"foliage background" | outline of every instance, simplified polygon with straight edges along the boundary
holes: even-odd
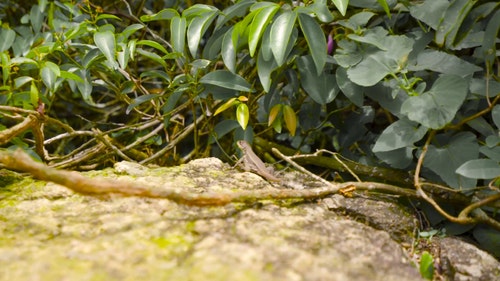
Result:
[[[344,157],[373,168],[375,174],[378,167],[407,171],[462,193],[472,201],[490,199],[481,210],[494,213],[500,204],[497,179],[500,174],[500,107],[497,103],[500,96],[498,34],[500,27],[500,4],[495,1],[442,0],[430,1],[363,0],[269,1],[213,1],[200,4],[190,1],[27,1],[3,1],[0,5],[0,58],[2,74],[0,92],[2,130],[20,122],[25,115],[36,111],[43,116],[43,149],[36,149],[37,133],[29,129],[9,141],[8,148],[20,147],[56,167],[79,169],[103,167],[121,159],[166,165],[182,163],[194,158],[233,153],[236,140],[262,138],[308,152],[323,148],[338,152]],[[471,233],[484,245],[493,245],[493,252],[500,256],[500,234],[480,224]],[[432,225],[461,234],[472,226],[455,228],[441,216],[429,214]],[[450,206],[450,213],[457,214],[461,206]]]

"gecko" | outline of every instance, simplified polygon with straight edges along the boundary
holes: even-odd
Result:
[[[243,154],[242,158],[239,160],[243,162],[243,169],[246,171],[250,171],[255,173],[263,177],[267,180],[276,182],[282,180],[277,177],[268,169],[264,163],[255,153],[252,149],[249,143],[244,140],[239,140],[237,143],[238,147],[242,150]]]

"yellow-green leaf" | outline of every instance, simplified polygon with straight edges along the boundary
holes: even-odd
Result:
[[[277,104],[271,108],[269,115],[268,122],[268,126],[271,126],[279,116],[281,112],[282,106],[281,104]]]
[[[243,103],[240,103],[237,108],[236,113],[237,120],[243,130],[245,130],[248,124],[249,118],[249,110],[247,105]]]
[[[283,114],[286,127],[292,136],[295,136],[297,125],[297,117],[293,109],[293,108],[288,105],[284,105],[283,108]]]
[[[222,105],[215,111],[214,116],[215,116],[231,107],[239,103],[236,99],[237,98],[232,98],[230,99]]]

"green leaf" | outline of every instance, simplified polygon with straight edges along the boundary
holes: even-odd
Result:
[[[231,27],[228,31],[223,38],[221,48],[221,54],[223,61],[226,66],[232,73],[236,73],[236,50],[237,46],[236,47],[233,41],[234,27]],[[236,44],[237,45],[237,41]]]
[[[116,69],[118,68],[118,64],[115,59],[115,52],[116,48],[115,43],[115,39],[114,34],[110,31],[99,31],[94,34],[94,41],[96,45],[99,49],[104,55],[113,68]]]
[[[471,160],[466,162],[459,167],[456,171],[456,173],[469,178],[478,179],[491,179],[500,176],[500,164],[496,161],[489,159],[477,159]]]
[[[290,133],[291,136],[295,136],[297,127],[297,116],[293,108],[288,105],[283,105],[283,116],[285,123],[286,127]]]
[[[400,119],[389,126],[383,131],[377,140],[372,150],[374,152],[379,152],[390,151],[406,147],[412,147],[414,143],[420,140],[426,135],[427,129],[425,126],[419,126],[418,123],[403,119]]]
[[[34,79],[32,77],[28,76],[22,76],[15,79],[14,80],[14,86],[16,89],[21,87],[27,83],[33,81]]]
[[[435,42],[439,45],[443,45],[446,40],[446,45],[449,49],[451,47],[455,39],[457,33],[463,21],[469,12],[472,8],[476,1],[464,0],[453,0],[450,4],[445,13],[436,31]]]
[[[446,10],[450,4],[448,0],[435,0],[431,1],[413,2],[418,4],[409,6],[411,16],[425,23],[436,31]]]
[[[270,43],[272,52],[278,65],[281,66],[284,62],[286,58],[287,52],[287,47],[290,40],[297,16],[297,13],[290,11],[286,11],[277,18],[272,25],[270,35]]]
[[[270,109],[268,119],[268,126],[270,126],[279,119],[277,118],[281,116],[283,104],[276,104]]]
[[[403,104],[401,108],[401,113],[407,115],[409,119],[419,123],[429,128],[436,129],[441,129],[453,120],[458,110],[464,101],[468,91],[468,84],[466,80],[458,76],[452,75],[443,75],[434,82],[432,87],[428,92],[424,92],[422,95],[409,97]]]
[[[344,95],[354,104],[359,107],[363,106],[364,100],[364,88],[354,83],[348,79],[346,69],[342,67],[338,67],[336,72],[336,76],[337,84]]]
[[[336,7],[342,15],[343,16],[347,15],[346,14],[346,12],[349,2],[349,0],[332,0],[332,1]]]
[[[179,16],[179,14],[175,9],[167,8],[169,9],[164,9],[161,11],[155,14],[151,15],[144,15],[140,17],[141,21],[146,22],[150,21],[165,20],[169,20],[173,18],[174,17]]]
[[[328,7],[328,5],[327,0],[315,0],[313,4],[308,6],[312,12],[314,12],[319,20],[322,22],[327,23],[331,22],[335,19],[334,18]]]
[[[2,68],[2,77],[3,85],[6,85],[8,82],[10,76],[11,64],[10,57],[8,52],[0,52],[0,64]]]
[[[60,72],[60,77],[66,79],[72,80],[80,82],[84,82],[82,78],[79,76],[71,72],[62,70]]]
[[[44,68],[43,66],[40,70],[40,75],[43,82],[48,89],[52,92],[55,90],[55,85],[57,77],[60,75],[60,70],[58,66],[52,63],[48,62],[46,62]],[[54,65],[57,69],[57,74],[54,70]]]
[[[185,18],[176,16],[177,17],[172,18],[171,25],[170,24],[171,34],[171,40],[173,45],[173,49],[177,52],[181,53],[185,53],[184,52],[186,33],[186,27],[187,23]]]
[[[151,52],[150,52],[141,48],[137,48],[136,51],[137,53],[142,55],[156,62],[161,65],[166,69],[168,68],[168,66],[165,61],[166,60],[155,53]]]
[[[205,33],[212,22],[213,22],[217,15],[217,11],[210,10],[192,19],[188,26],[187,33],[188,46],[191,54],[193,57],[197,57],[197,51],[200,44],[201,39]]]
[[[155,41],[149,40],[140,40],[138,41],[137,41],[136,45],[145,45],[151,47],[160,51],[164,53],[165,54],[169,54],[169,53],[162,45]]]
[[[229,6],[225,9],[223,10],[221,14],[217,20],[215,28],[216,30],[221,28],[225,23],[231,20],[236,17],[241,17],[248,13],[248,8],[255,3],[255,0],[243,0]]]
[[[38,5],[33,5],[31,8],[29,17],[32,28],[35,33],[39,33],[41,29],[43,22],[44,17],[44,13],[41,13],[39,8]]]
[[[238,98],[233,97],[227,101],[219,107],[217,109],[214,114],[214,117],[222,112],[223,112],[229,108],[233,106],[242,103],[236,99]]]
[[[421,255],[420,259],[420,263],[419,267],[420,273],[422,277],[429,280],[433,280],[434,272],[434,261],[432,256],[429,252],[425,251]]]
[[[259,43],[263,33],[267,26],[272,21],[273,17],[279,9],[279,5],[273,3],[273,5],[268,6],[256,11],[256,15],[254,16],[248,33],[249,35],[248,43],[250,54],[253,57],[257,48],[258,43]]]
[[[483,70],[482,68],[474,64],[472,64],[453,55],[444,52],[433,50],[425,50],[419,54],[417,58],[417,64],[413,66],[409,66],[408,69],[414,71],[418,71],[426,69],[441,73],[457,75],[463,77],[465,77],[479,71]]]
[[[0,52],[3,52],[9,49],[12,45],[16,37],[16,33],[12,29],[2,28],[0,32]]]
[[[405,36],[383,36],[381,32],[374,31],[372,32],[367,32],[367,40],[371,41],[372,45],[376,44],[378,49],[368,48],[361,62],[349,68],[347,73],[350,80],[359,85],[368,87],[376,84],[386,76],[391,73],[394,74],[400,72],[403,68],[408,56],[412,49],[413,44],[413,40]],[[360,39],[356,37],[352,37],[355,39]]]
[[[128,26],[119,34],[119,37],[118,41],[121,42],[127,41],[130,36],[131,35],[137,31],[145,27],[141,24],[133,24]]]
[[[488,23],[484,34],[483,41],[481,48],[482,53],[488,66],[493,66],[493,64],[498,58],[498,54],[496,50],[496,46],[500,29],[500,10],[497,10]]]
[[[265,60],[263,53],[263,49],[261,48],[258,55],[257,62],[257,69],[260,82],[265,92],[269,92],[272,81],[271,76],[272,73],[278,66],[275,60],[274,61],[274,57],[270,56],[269,60]]]
[[[313,18],[306,14],[300,13],[298,16],[300,26],[307,42],[309,47],[310,52],[314,61],[316,67],[317,75],[320,75],[323,70],[324,66],[326,62],[327,52],[327,44],[325,36],[321,28],[317,22]]]
[[[320,104],[326,104],[334,100],[338,93],[338,87],[336,83],[335,75],[331,74],[326,74],[324,71],[320,76],[316,75],[317,72],[315,67],[314,62],[311,56],[307,54],[307,56],[298,57],[296,60],[297,68],[299,69],[301,85],[311,98],[316,102]]]
[[[244,103],[240,103],[237,108],[236,111],[236,118],[243,130],[245,130],[248,124],[249,118],[249,111],[248,106]]]
[[[238,75],[225,70],[217,70],[207,74],[200,79],[200,83],[212,85],[228,89],[239,91],[249,92],[253,92],[252,87],[245,79]]]
[[[491,113],[493,121],[497,129],[500,129],[500,105],[494,105],[496,106],[492,109]]]
[[[35,81],[33,80],[30,87],[30,102],[35,108],[38,106],[39,94],[39,90],[37,86],[36,85]]]
[[[160,96],[159,94],[149,94],[147,95],[143,95],[138,97],[134,99],[132,103],[127,107],[126,112],[127,115],[136,107],[141,104],[147,102]]]
[[[461,165],[470,160],[478,159],[479,147],[475,135],[470,132],[461,132],[454,136],[448,140],[443,140],[442,136],[438,136],[437,141],[443,146],[439,147],[432,145],[429,146],[424,162],[424,167],[428,168],[440,177],[445,183],[454,188],[470,188],[476,186],[476,180],[464,177],[456,173],[456,171]]]
[[[380,5],[386,13],[389,19],[391,19],[391,14],[390,9],[386,0],[377,0]]]

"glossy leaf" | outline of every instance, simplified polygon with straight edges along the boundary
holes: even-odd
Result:
[[[212,22],[213,22],[217,15],[217,11],[211,10],[196,17],[190,22],[188,26],[187,33],[188,47],[192,56],[197,58],[197,53],[200,43],[201,39],[205,33]]]
[[[232,26],[228,31],[223,38],[221,48],[221,54],[224,64],[232,73],[236,73],[236,50],[237,46],[234,45],[233,38],[234,29]]]
[[[152,60],[161,65],[165,68],[168,68],[168,66],[165,61],[165,59],[161,57],[157,54],[143,49],[141,48],[137,48],[136,51],[137,53],[142,55]]]
[[[38,104],[39,96],[39,90],[37,86],[36,85],[35,81],[32,81],[30,88],[30,101],[31,103],[35,108]]]
[[[235,18],[236,17],[241,17],[245,15],[248,11],[248,8],[255,3],[255,0],[243,0],[237,2],[223,10],[221,14],[217,20],[215,28],[218,29],[222,27],[225,23]]]
[[[250,54],[253,57],[264,31],[270,22],[272,21],[273,17],[279,9],[279,5],[273,3],[273,5],[268,6],[256,11],[256,15],[253,18],[248,34],[249,36],[248,43]]]
[[[297,16],[295,12],[290,11],[286,11],[277,18],[272,25],[270,35],[270,43],[272,52],[278,65],[281,66],[284,62],[286,58],[288,44],[290,40]]]
[[[252,87],[245,79],[238,75],[224,70],[217,70],[207,74],[200,79],[200,83],[207,84],[229,89],[239,91],[249,92],[253,92]]]
[[[40,70],[40,76],[42,80],[42,81],[45,85],[51,92],[55,90],[55,86],[57,77],[60,75],[60,70],[58,66],[50,62],[46,62],[44,66]]]
[[[162,45],[155,41],[149,40],[140,40],[135,44],[140,45],[145,45],[153,48],[160,51],[164,54],[168,54],[168,52]]]
[[[15,88],[19,88],[26,84],[26,83],[30,82],[34,80],[32,77],[28,76],[23,76],[16,78],[14,81],[14,86]]]
[[[151,15],[144,15],[140,17],[141,21],[146,22],[150,21],[165,20],[169,20],[177,16],[178,18],[179,14],[175,9],[167,8],[169,9],[164,9],[161,11],[155,14]]]
[[[11,63],[10,59],[9,54],[8,52],[0,52],[0,64],[2,67],[2,77],[3,85],[6,85],[9,79],[11,71],[10,72],[11,67]]]
[[[171,25],[170,24],[171,35],[171,39],[173,47],[176,52],[182,53],[184,52],[186,33],[186,24],[187,26],[186,20],[184,17],[180,17],[176,16],[177,17],[172,18]]]
[[[400,119],[389,126],[384,130],[377,140],[373,148],[373,152],[379,152],[390,151],[406,147],[412,147],[414,143],[422,139],[425,135],[427,131],[427,128],[423,126],[419,126],[419,124],[415,122],[409,121],[404,119]]]
[[[349,0],[332,0],[332,1],[340,13],[344,16],[346,15],[346,11],[349,3]]]
[[[300,26],[309,47],[309,50],[315,63],[317,75],[320,75],[323,70],[324,66],[326,62],[327,50],[327,44],[325,36],[322,29],[319,25],[313,18],[306,14],[300,13],[298,16]]]
[[[436,129],[441,129],[453,120],[458,110],[464,101],[468,91],[468,84],[466,80],[458,76],[452,75],[441,75],[434,83],[430,90],[418,96],[409,97],[403,104],[400,112],[407,115],[409,119],[419,123],[429,128]]]
[[[99,49],[104,55],[113,68],[118,68],[118,64],[115,59],[116,46],[115,45],[115,39],[114,34],[110,31],[99,31],[94,34],[94,40],[96,45]]]
[[[0,52],[3,52],[9,49],[12,45],[16,37],[16,34],[14,30],[6,28],[2,28],[0,31]]]
[[[338,87],[336,83],[335,75],[331,74],[321,73],[321,75],[316,75],[316,69],[314,65],[314,61],[310,55],[307,55],[296,59],[297,66],[301,77],[300,81],[302,86],[309,96],[316,102],[320,104],[326,104],[334,100],[338,93]]]
[[[496,161],[489,159],[477,159],[471,160],[466,162],[457,169],[456,173],[469,178],[480,179],[490,179],[495,178],[500,176],[500,164]]]
[[[214,116],[215,116],[226,110],[231,107],[240,103],[237,99],[233,97],[217,108],[217,109],[214,114]]]
[[[278,66],[275,60],[274,61],[274,57],[270,56],[268,61],[265,59],[263,53],[263,49],[261,48],[258,55],[257,62],[257,69],[260,82],[264,90],[264,91],[269,92],[272,81],[271,76],[272,73]]]
[[[295,136],[297,127],[297,116],[293,108],[288,105],[283,105],[283,116],[285,123],[286,127],[290,133],[291,136]]]
[[[430,145],[424,160],[424,166],[430,169],[436,174],[448,185],[454,188],[468,188],[476,186],[476,180],[464,177],[456,173],[456,170],[467,161],[477,159],[479,147],[475,135],[469,132],[462,132],[454,136],[448,140],[444,140],[440,142],[441,146]]]
[[[240,103],[237,108],[236,111],[236,118],[243,130],[245,130],[248,124],[249,118],[249,111],[248,106],[244,103]]]

